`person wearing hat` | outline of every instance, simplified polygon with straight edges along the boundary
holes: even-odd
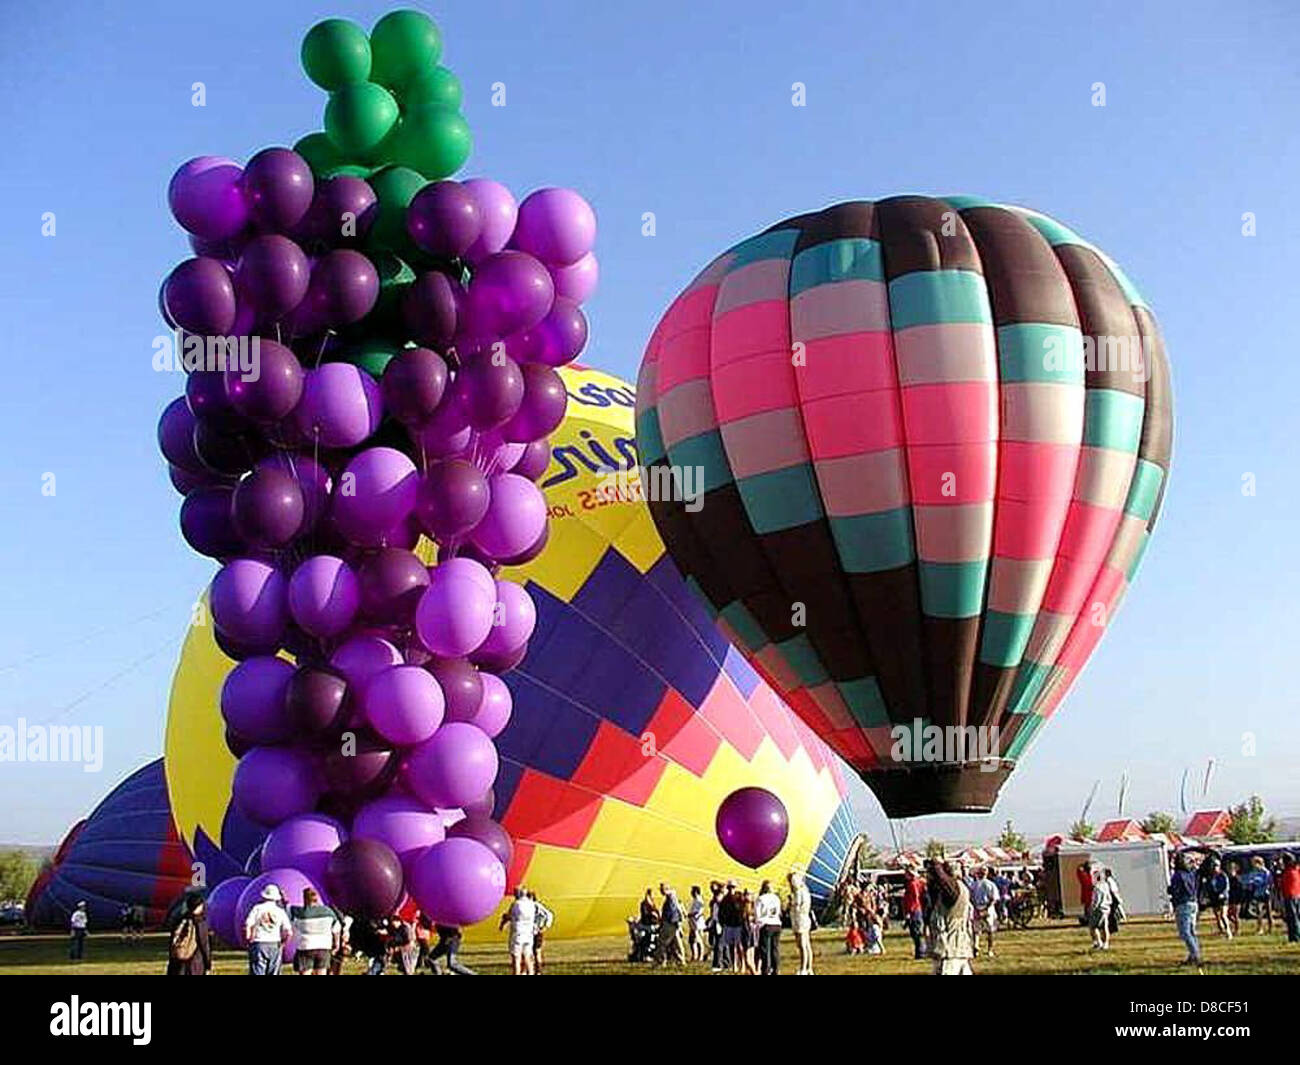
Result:
[[[88,903],[84,900],[80,900],[77,904],[70,918],[70,926],[71,938],[69,952],[69,960],[79,962],[84,958],[85,943],[88,933]]]
[[[799,965],[795,975],[813,975],[813,954],[811,944],[812,916],[812,905],[810,893],[806,884],[802,867],[796,865],[791,867],[787,877],[790,890],[789,910],[791,929],[794,936],[799,959]]]
[[[280,975],[283,946],[292,935],[292,924],[283,904],[283,894],[276,884],[269,884],[262,890],[261,900],[250,909],[244,924],[245,937],[248,943],[249,975]]]

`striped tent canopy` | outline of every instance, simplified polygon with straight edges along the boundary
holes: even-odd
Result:
[[[652,495],[651,511],[671,554],[738,646],[803,719],[863,776],[891,816],[990,809],[1005,778],[1059,704],[1111,620],[1144,552],[1165,491],[1173,438],[1169,370],[1157,323],[1143,297],[1110,257],[1069,229],[1037,212],[964,197],[901,196],[876,202],[850,202],[786,220],[730,249],[706,267],[669,308],[648,343],[638,383],[638,446],[653,483],[677,489]],[[944,741],[930,750],[918,741],[931,725]],[[684,490],[699,482],[702,501]]]

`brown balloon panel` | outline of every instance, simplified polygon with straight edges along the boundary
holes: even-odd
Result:
[[[1014,768],[1014,763],[1001,761],[991,771],[972,763],[938,763],[867,770],[860,775],[881,804],[888,818],[908,818],[944,813],[986,814],[992,811],[1000,790]]]

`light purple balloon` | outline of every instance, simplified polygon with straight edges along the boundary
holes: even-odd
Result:
[[[518,218],[512,243],[516,247],[533,255],[544,262],[565,265],[575,263],[593,249],[596,236],[596,215],[585,199],[574,190],[565,188],[544,188],[531,193],[519,206]]]
[[[235,237],[248,223],[249,213],[241,188],[242,169],[233,160],[212,156],[200,156],[187,161],[173,175],[168,188],[169,205],[178,222],[189,232],[205,240],[222,241]]]
[[[364,450],[350,461],[340,479],[340,489],[333,497],[333,516],[340,532],[358,546],[382,546],[391,530],[405,522],[414,511],[419,483],[419,476],[415,466],[405,454],[391,447],[375,447]]]
[[[334,448],[353,447],[363,442],[378,428],[382,415],[382,400],[378,383],[368,373],[349,363],[327,363],[307,372],[304,383],[303,394],[294,416],[298,426],[308,439],[318,438],[322,446]]]
[[[470,335],[504,337],[514,332],[531,328],[543,319],[551,309],[554,299],[554,283],[546,268],[537,258],[522,251],[507,250],[484,259],[476,268],[463,304],[464,313],[458,323],[459,328]]]
[[[575,262],[568,265],[548,265],[555,287],[557,297],[563,297],[581,304],[591,297],[597,287],[599,278],[599,267],[595,253],[589,252]]]
[[[236,928],[236,912],[239,898],[253,878],[246,876],[235,876],[222,881],[210,891],[205,901],[210,929],[226,944],[232,947],[240,947],[244,942],[242,927]]]
[[[287,597],[287,583],[283,575],[273,567],[256,559],[240,558],[226,563],[213,580],[210,591],[210,606],[216,627],[236,642],[249,646],[271,648],[277,645],[283,634],[288,620]]]
[[[504,185],[487,178],[472,178],[462,184],[471,194],[478,205],[483,227],[478,236],[463,257],[470,262],[475,263],[505,248],[515,228],[518,211],[518,207],[514,197]]]
[[[492,631],[478,649],[477,654],[499,658],[507,658],[519,651],[530,639],[536,624],[537,617],[536,608],[527,590],[516,582],[505,580],[496,580],[496,601]]]
[[[297,748],[258,746],[251,749],[241,758],[236,768],[232,785],[232,800],[240,813],[259,824],[274,826],[294,816],[311,812],[320,796],[320,781],[315,762],[308,753]]]
[[[329,858],[335,849],[350,837],[341,822],[330,816],[319,813],[309,813],[289,818],[272,829],[263,844],[262,864],[271,868],[295,868],[315,885],[323,885],[325,868]],[[290,901],[294,905],[301,905],[301,899]]]
[[[483,696],[478,708],[468,722],[479,728],[490,738],[495,739],[509,723],[513,705],[512,695],[508,686],[500,677],[493,673],[485,671],[480,671],[483,688]]]
[[[411,746],[429,739],[442,723],[445,709],[443,693],[436,679],[425,669],[412,665],[399,665],[378,672],[367,681],[362,696],[364,712],[369,724],[384,738],[397,746]]]
[[[471,541],[487,556],[496,559],[507,559],[522,553],[532,546],[542,534],[547,522],[547,507],[544,495],[533,482],[518,474],[504,473],[490,477],[491,497],[487,512],[471,534]]]
[[[274,885],[279,888],[284,900],[285,907],[303,905],[303,891],[309,888],[316,890],[318,894],[322,894],[320,885],[312,881],[297,869],[283,867],[271,869],[252,879],[245,887],[236,903],[235,912],[236,926],[242,943],[244,925],[249,912],[262,900],[261,895],[266,886]],[[286,957],[292,957],[291,942],[286,945]]]
[[[402,795],[391,795],[368,802],[358,810],[353,820],[352,827],[354,837],[378,840],[388,845],[398,856],[402,863],[405,875],[409,877],[415,861],[428,847],[443,841],[445,834],[441,816],[412,797]]]
[[[361,691],[372,676],[383,670],[403,663],[404,659],[398,648],[383,638],[369,634],[361,634],[351,638],[338,647],[331,656],[329,665],[342,674],[354,690]]]
[[[494,588],[489,590],[478,575],[468,568],[473,567],[491,581],[491,576],[482,566],[467,559],[454,559],[456,566],[443,563],[431,569],[429,587],[425,590],[417,607],[415,621],[416,631],[422,645],[433,654],[449,658],[466,656],[478,648],[490,633],[496,599]]]
[[[498,755],[491,739],[478,727],[464,722],[448,722],[438,729],[431,738],[411,749],[402,765],[401,778],[406,788],[429,806],[444,808],[459,807],[478,798],[493,785],[499,768]]]
[[[227,675],[222,686],[220,700],[221,713],[227,725],[242,737],[254,744],[273,744],[283,742],[292,736],[294,726],[286,711],[285,695],[295,669],[289,662],[274,656],[265,655],[248,658],[236,665]]]
[[[490,916],[505,895],[506,870],[489,848],[474,839],[448,839],[428,848],[413,863],[408,890],[424,913],[438,923],[459,926],[471,925]]]
[[[288,607],[294,621],[308,634],[321,638],[331,638],[345,632],[355,619],[360,604],[360,587],[356,574],[343,559],[330,555],[317,555],[304,560],[292,574],[288,587]]]

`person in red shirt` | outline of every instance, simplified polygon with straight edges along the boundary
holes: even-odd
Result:
[[[922,959],[925,955],[923,939],[924,924],[924,898],[925,882],[915,869],[909,868],[906,872],[902,907],[905,925],[913,942],[915,959]]]
[[[1287,929],[1289,942],[1300,942],[1300,866],[1292,854],[1288,853],[1283,856],[1283,866],[1278,880],[1284,919]]]
[[[1083,913],[1082,923],[1086,923],[1091,907],[1094,888],[1092,869],[1090,862],[1085,862],[1075,871],[1079,889],[1080,901]]]

